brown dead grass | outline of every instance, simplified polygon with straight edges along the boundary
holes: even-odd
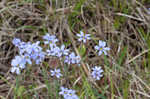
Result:
[[[75,11],[74,9],[76,5],[78,0],[65,0],[61,1],[57,0],[46,0],[42,2],[36,0],[30,3],[28,2],[23,2],[23,0],[1,0],[0,5],[0,79],[0,98],[9,98],[13,97],[13,89],[15,85],[15,81],[16,75],[11,74],[10,71],[11,66],[10,65],[11,60],[17,53],[17,49],[13,46],[11,42],[14,37],[18,37],[24,41],[29,41],[33,42],[38,40],[42,40],[42,36],[44,35],[45,31],[56,35],[60,39],[61,43],[66,42],[71,42],[67,47],[73,47],[77,54],[79,54],[77,48],[80,44],[76,40],[75,34],[79,32],[81,29],[88,33],[90,33],[95,41],[90,41],[85,45],[91,47],[87,47],[86,58],[82,65],[84,72],[89,76],[89,67],[100,64],[105,69],[104,78],[96,83],[92,81],[92,87],[97,89],[100,93],[104,92],[104,95],[109,99],[148,99],[150,98],[150,82],[149,78],[150,72],[150,54],[149,50],[150,46],[150,25],[150,15],[147,14],[147,4],[139,1],[133,0],[125,0],[123,5],[119,4],[124,0],[116,0],[116,6],[110,4],[112,0],[106,0],[102,2],[95,0],[85,0],[85,3],[81,7],[81,13],[77,15],[73,15]],[[30,69],[30,76],[22,74],[22,80],[21,85],[25,86],[26,89],[28,89],[29,85],[33,84],[38,87],[25,91],[24,95],[33,95],[31,91],[37,91],[40,99],[45,99],[48,95],[44,81],[41,71],[42,66],[41,66]],[[104,57],[98,57],[95,52],[93,47],[98,39],[102,40],[107,41],[109,46],[112,48],[107,59],[108,62],[104,62],[106,61]],[[83,86],[82,85],[81,79],[77,71],[74,76],[77,82],[73,85]],[[68,86],[72,86],[68,80],[70,80],[74,78],[71,76],[61,80],[61,84],[68,84]],[[51,83],[53,78],[49,78]],[[85,96],[86,99],[92,99],[88,98]],[[121,61],[121,57],[123,57]],[[125,93],[127,94],[125,97]]]

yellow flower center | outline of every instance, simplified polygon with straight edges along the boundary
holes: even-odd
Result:
[[[71,92],[70,95],[71,96],[72,96]]]
[[[67,94],[67,92],[64,92],[64,94]]]
[[[100,48],[100,50],[103,50],[103,48]]]

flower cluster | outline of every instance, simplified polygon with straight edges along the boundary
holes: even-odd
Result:
[[[98,55],[100,56],[103,52],[106,56],[107,55],[107,51],[111,50],[110,49],[109,47],[106,47],[106,42],[99,40],[99,45],[96,45],[95,48],[98,52],[99,50]],[[86,43],[86,41],[91,39],[90,36],[90,34],[85,34],[81,31],[80,30],[80,34],[75,34],[79,37],[78,41],[83,41],[83,43]]]
[[[16,74],[20,74],[20,69],[24,69],[25,68],[26,60],[24,57],[20,56],[14,56],[16,57],[12,60],[11,65],[12,65],[11,72],[16,72]]]
[[[49,44],[51,46],[56,46],[56,42],[58,42],[58,40],[55,35],[51,35],[47,33],[44,37],[43,35],[43,39],[46,40],[44,42],[45,44]]]
[[[98,54],[99,56],[103,54],[103,52],[106,56],[107,55],[107,51],[111,50],[110,49],[109,47],[106,47],[106,42],[99,40],[99,44],[95,46],[95,50],[99,51],[98,52]],[[94,79],[99,80],[100,80],[100,79],[103,75],[102,76],[103,69],[102,71],[101,67],[94,66],[96,67],[92,68],[93,71],[92,71],[91,75]],[[91,39],[90,36],[90,34],[85,34],[81,31],[79,32],[81,33],[76,35],[79,37],[78,41],[83,41],[85,44],[87,40]],[[75,55],[73,54],[71,55],[67,57],[66,56],[65,62],[68,62],[70,64],[71,63],[75,63],[75,61],[72,61],[72,58],[75,58]]]
[[[47,33],[47,34],[43,36],[44,42],[44,44],[48,45],[48,47],[45,52],[44,52],[42,47],[40,45],[39,47],[40,41],[34,42],[36,43],[27,42],[23,42],[19,39],[18,38],[14,38],[12,42],[17,48],[18,46],[19,51],[19,55],[15,56],[15,57],[11,62],[11,67],[12,65],[11,72],[15,72],[16,74],[20,74],[21,70],[25,68],[27,64],[31,64],[30,65],[34,62],[36,64],[40,64],[44,59],[46,55],[49,56],[57,57],[61,60],[64,60],[64,63],[71,64],[76,64],[80,65],[81,57],[77,55],[73,52],[70,52],[68,48],[67,50],[64,44],[60,45],[62,46],[57,46],[58,39],[57,39],[55,35],[52,35]],[[61,91],[58,93],[64,97],[64,99],[79,99],[77,95],[75,94],[75,90],[70,89],[62,87],[61,86]],[[106,47],[106,42],[99,40],[99,44],[95,46],[95,50],[99,52],[98,53],[99,56],[103,54],[107,55],[107,51],[111,50],[110,49],[109,47]],[[91,76],[96,80],[100,80],[100,79],[103,75],[103,71],[101,67],[96,66],[92,68]],[[85,34],[81,31],[79,32],[81,33],[76,35],[79,37],[78,41],[85,43],[89,40],[91,39],[90,36],[90,34]],[[56,69],[56,67],[54,70],[50,70],[51,74],[51,76],[56,76],[56,78],[61,78],[59,77],[63,76],[60,69]]]
[[[100,80],[100,79],[103,75],[102,76],[103,69],[102,71],[101,67],[96,66],[91,69],[93,70],[91,74],[94,79],[99,80]]]
[[[80,56],[76,56],[74,52],[72,52],[72,53],[65,57],[65,58],[64,62],[70,64],[79,64],[81,59]]]
[[[63,56],[70,54],[69,53],[69,49],[65,49],[65,45],[63,45],[59,48],[58,46],[51,46],[50,49],[47,49],[47,52],[49,56],[56,56],[60,58]]]
[[[27,42],[26,44],[26,42],[22,42],[20,39],[16,38],[14,38],[12,42],[17,48],[18,46],[19,51],[19,55],[14,58],[11,63],[12,66],[11,71],[12,72],[17,72],[15,73],[20,74],[20,69],[24,69],[26,67],[26,63],[31,64],[32,64],[32,61],[35,61],[36,64],[40,64],[40,62],[42,62],[44,60],[45,56],[45,52],[42,51],[42,47],[39,46],[39,43],[41,42],[37,41],[36,43]]]
[[[47,41],[43,42],[46,44],[49,44],[49,49],[46,50],[48,56],[55,56],[61,58],[64,56],[64,59],[65,57],[64,63],[73,64],[79,64],[81,59],[80,60],[80,56],[76,56],[74,52],[70,53],[69,54],[69,49],[66,49],[64,44],[59,47],[58,47],[56,43],[58,40],[55,35],[45,34],[47,35],[43,36],[43,39]]]
[[[70,89],[62,87],[61,86],[61,91],[58,93],[61,95],[63,95],[64,99],[79,99],[77,95],[75,94],[75,90]]]
[[[61,45],[61,47],[58,47],[56,44],[57,41],[58,43],[58,40],[55,35],[45,34],[47,35],[43,36],[43,39],[47,41],[44,41],[45,44],[49,44],[49,47],[46,51],[48,56],[55,56],[60,58],[65,55],[68,55],[69,53],[69,49],[65,49],[65,45]]]

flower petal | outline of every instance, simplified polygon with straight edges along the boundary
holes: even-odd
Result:
[[[99,51],[98,53],[99,57],[103,52],[101,51]]]
[[[105,50],[103,51],[106,56],[107,54],[107,52]]]
[[[104,50],[108,50],[109,52],[110,48],[109,47],[105,47],[107,48],[104,48]]]
[[[80,33],[83,37],[84,35],[83,31],[80,31]]]
[[[75,34],[79,37],[81,37],[81,35],[79,34]]]
[[[98,46],[93,47],[97,50],[99,50],[101,48]]]

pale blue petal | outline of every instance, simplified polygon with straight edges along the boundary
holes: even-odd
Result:
[[[99,51],[98,53],[99,57],[103,52],[101,51]]]
[[[104,50],[108,50],[109,52],[110,48],[109,47],[105,47],[107,48],[104,48]]]
[[[106,56],[107,54],[107,52],[105,50],[103,51]]]
[[[85,36],[84,35],[83,31],[80,31],[81,36]]]
[[[101,48],[99,46],[95,46],[95,49],[98,50]]]
[[[81,37],[81,35],[79,34],[75,34],[79,37]]]

